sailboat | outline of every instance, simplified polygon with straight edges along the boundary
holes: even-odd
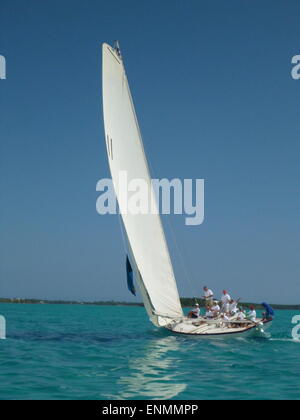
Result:
[[[119,176],[120,171],[125,171],[129,182],[136,179],[142,179],[147,183],[153,203],[156,200],[151,181],[150,173],[137,118],[126,74],[122,56],[118,41],[113,47],[104,42],[102,49],[102,85],[105,140],[109,166],[116,195],[119,204],[123,227],[126,238],[128,253],[126,261],[127,277],[129,289],[135,294],[134,279],[139,287],[145,307],[151,321],[155,326],[165,328],[175,333],[193,335],[204,337],[217,336],[248,335],[261,332],[267,326],[259,319],[254,322],[244,321],[237,324],[225,322],[221,319],[208,320],[203,318],[195,319],[190,319],[184,315],[180,300],[172,264],[160,216],[158,211],[145,214],[132,214],[123,210]]]

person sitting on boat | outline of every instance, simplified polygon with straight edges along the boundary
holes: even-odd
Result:
[[[194,306],[193,310],[188,313],[188,318],[199,318],[200,316],[200,308],[198,303],[197,302]]]
[[[238,321],[243,321],[247,318],[246,317],[245,313],[243,309],[238,309],[237,318]]]
[[[233,318],[233,322],[231,323],[231,327],[234,328],[241,328],[245,327],[245,323],[241,322],[244,321],[246,318],[246,316],[243,309],[241,309],[237,308],[237,311]]]
[[[275,313],[272,307],[266,303],[262,303],[262,305],[265,309],[266,311],[267,312],[263,313],[263,321],[270,321],[274,319]]]
[[[211,311],[213,312],[215,316],[218,316],[220,312],[221,309],[218,303],[219,303],[218,301],[214,301],[213,304],[212,308],[211,306]]]
[[[223,290],[223,295],[221,299],[222,305],[221,311],[224,313],[230,312],[229,311],[229,306],[231,299],[231,298],[227,291],[225,290]]]
[[[202,289],[204,290],[204,294],[203,298],[204,298],[206,306],[207,305],[212,306],[213,302],[213,299],[214,295],[211,289],[210,289],[206,286]]]
[[[221,318],[224,322],[221,324],[223,327],[227,327],[230,328],[231,326],[229,317],[225,314],[227,313],[223,313],[222,315],[221,313]]]
[[[253,322],[257,322],[256,321],[257,314],[254,306],[252,306],[254,305],[250,306],[250,310],[247,315],[247,319],[248,319]]]
[[[238,306],[237,308],[238,302],[232,299],[231,299],[229,303],[229,312],[233,317],[238,311]]]
[[[205,317],[209,319],[213,319],[215,315],[213,311],[212,311],[210,306],[207,306],[206,310],[207,309],[205,316]]]

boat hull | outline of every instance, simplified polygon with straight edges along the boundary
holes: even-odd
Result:
[[[171,326],[166,327],[174,333],[184,335],[195,336],[203,338],[232,338],[245,337],[243,338],[252,337],[264,337],[266,331],[272,326],[272,321],[267,321],[257,320],[257,323],[243,328],[232,328],[209,325],[203,325],[197,328],[191,328],[192,324],[188,324],[184,322]]]

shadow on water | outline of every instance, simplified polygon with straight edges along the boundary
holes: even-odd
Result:
[[[154,339],[161,339],[170,337],[174,337],[178,343],[194,342],[198,343],[203,342],[203,338],[195,335],[177,335],[163,328],[154,328],[136,332],[123,332],[123,331],[109,335],[110,334],[99,334],[95,331],[89,332],[78,332],[74,333],[70,332],[32,331],[12,332],[6,337],[9,339],[26,341],[63,342],[65,341],[72,342],[107,343],[112,342],[120,342],[120,340],[137,340],[150,341]],[[204,338],[206,343],[228,343],[226,344],[242,341],[246,342],[253,341],[262,341],[280,339],[287,339],[291,337],[274,337],[269,333],[266,337],[257,337],[241,338],[230,337],[225,340],[219,337]]]
[[[85,342],[90,344],[93,343],[99,343],[120,342],[120,340],[138,340],[142,338],[145,339],[145,334],[138,334],[120,333],[109,336],[98,334],[94,332],[88,333],[84,332],[72,333],[61,333],[41,332],[31,331],[29,332],[22,332],[10,333],[7,338],[8,339],[24,341],[33,342],[39,341],[46,342],[74,342],[72,343],[81,342],[79,343]]]
[[[121,328],[119,331],[99,332],[94,330],[92,331],[80,331],[80,328],[77,332],[54,331],[49,330],[47,331],[32,330],[22,331],[10,331],[7,336],[7,339],[31,342],[39,341],[48,342],[75,342],[98,343],[104,343],[117,342],[129,340],[137,340],[150,341],[154,338],[163,338],[168,336],[171,334],[168,330],[155,328],[148,328],[144,330],[134,331],[123,331]]]

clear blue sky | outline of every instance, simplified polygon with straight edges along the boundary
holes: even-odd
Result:
[[[300,53],[300,1],[114,0],[67,1],[0,0],[0,53],[7,58],[7,80],[0,82],[1,126],[1,182],[0,296],[99,300],[103,299],[132,300],[126,286],[124,253],[117,216],[98,216],[95,209],[97,180],[109,175],[104,141],[101,98],[101,44],[119,38],[148,156],[154,169],[154,177],[204,178],[206,183],[206,208],[205,223],[198,227],[185,227],[183,217],[172,216],[171,220],[190,281],[186,277],[171,235],[167,232],[181,296],[201,294],[203,285],[207,284],[218,294],[224,287],[245,300],[300,304],[299,159],[300,82],[291,78],[291,57]]]

